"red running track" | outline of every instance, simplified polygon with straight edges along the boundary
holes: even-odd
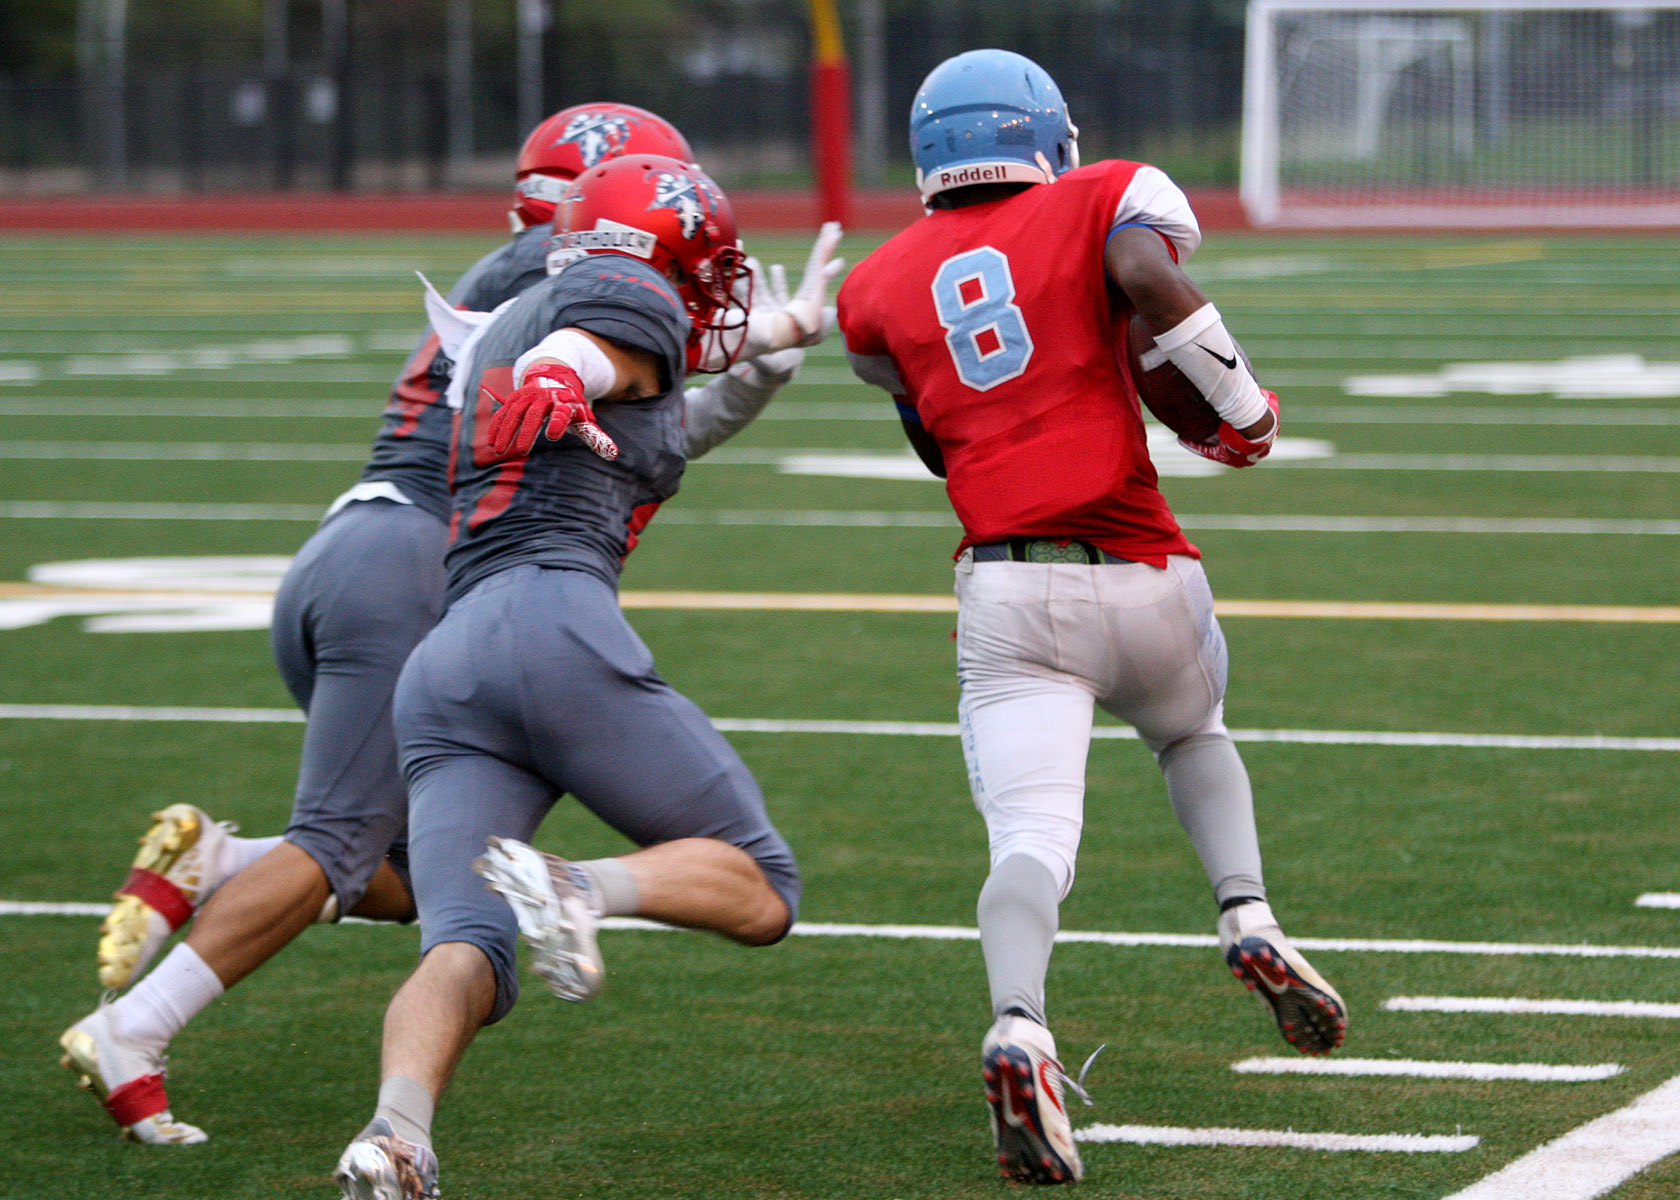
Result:
[[[365,194],[297,193],[176,197],[54,197],[0,198],[0,230],[21,233],[84,232],[127,233],[139,232],[182,233],[214,231],[265,233],[348,232],[494,232],[506,229],[507,192],[464,194]],[[730,195],[739,226],[748,233],[813,231],[819,223],[817,201],[809,192],[740,190]],[[922,214],[914,191],[863,191],[854,195],[852,231],[894,233]],[[1244,228],[1247,224],[1235,191],[1190,191],[1189,197],[1204,229]]]

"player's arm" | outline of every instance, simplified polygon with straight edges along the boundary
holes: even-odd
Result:
[[[888,392],[892,397],[907,438],[915,452],[930,472],[938,478],[945,478],[947,473],[942,450],[936,439],[925,429],[895,362],[888,353],[859,353],[849,341],[846,347],[846,355],[855,375],[864,382]]]
[[[1155,338],[1157,348],[1193,383],[1223,419],[1216,450],[1218,461],[1229,461],[1231,465],[1249,465],[1268,453],[1278,427],[1276,397],[1260,389],[1215,307],[1176,262],[1160,234],[1146,225],[1121,225],[1109,235],[1104,257],[1109,278],[1126,294]]]
[[[554,441],[572,431],[596,453],[609,460],[617,457],[618,447],[597,423],[591,402],[613,403],[656,396],[662,393],[660,361],[651,352],[621,344],[581,328],[569,327],[553,332],[518,358],[513,373],[515,389],[493,415],[487,431],[490,448],[498,457],[529,454],[542,432]]]
[[[929,471],[938,478],[946,478],[947,473],[942,451],[936,439],[926,431],[919,418],[903,415],[909,406],[905,397],[895,396],[895,401],[899,407],[902,425],[910,444]]]
[[[805,351],[801,345],[760,353],[685,391],[685,454],[688,459],[698,458],[739,432],[757,417],[781,388],[792,381],[803,363]],[[759,279],[763,297],[738,296],[738,302],[763,298],[765,310],[787,311],[792,305],[784,268],[778,263],[763,272],[757,260],[749,257],[750,279]],[[824,289],[830,275],[826,268],[827,259],[816,261],[831,251],[820,236],[800,288],[806,291],[812,277],[820,278]],[[818,316],[825,336],[835,325],[835,310],[831,307],[819,307]],[[838,226],[833,226],[835,239],[838,235]]]
[[[712,376],[702,385],[690,387],[685,391],[685,456],[690,459],[699,458],[746,427],[760,414],[779,390],[794,378],[803,360],[804,349],[791,348],[737,363],[724,373]]]

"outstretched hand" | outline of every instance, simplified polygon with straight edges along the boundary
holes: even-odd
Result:
[[[772,265],[767,280],[771,303],[755,307],[748,317],[746,340],[739,357],[749,359],[791,348],[813,346],[822,341],[835,327],[835,309],[829,301],[829,287],[845,265],[844,259],[833,257],[842,236],[840,224],[829,221],[822,226],[814,242],[799,283],[790,296],[787,290],[785,270],[779,265]]]

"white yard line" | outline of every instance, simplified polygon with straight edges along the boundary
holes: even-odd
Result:
[[[1332,1152],[1422,1153],[1452,1153],[1468,1151],[1480,1144],[1480,1138],[1472,1135],[1451,1136],[1400,1134],[1357,1135],[1276,1130],[1097,1124],[1074,1130],[1074,1140],[1089,1143],[1117,1143],[1189,1147],[1200,1146],[1222,1146],[1280,1148]]]
[[[304,723],[305,716],[296,709],[174,706],[145,706],[48,704],[44,705],[0,705],[0,719],[139,722],[265,723]]]
[[[1605,455],[1334,454],[1326,458],[1310,457],[1282,459],[1269,464],[1270,470],[1319,469],[1363,471],[1523,472],[1540,473],[1572,472],[1591,473],[1680,473],[1680,458],[1660,456]]]
[[[218,419],[370,419],[383,407],[380,399],[345,401],[287,399],[276,401],[135,397],[96,396],[0,397],[0,415],[52,417],[212,417]],[[1663,427],[1680,425],[1680,411],[1669,409],[1620,408],[1568,409],[1458,406],[1291,404],[1287,412],[1292,422],[1326,424],[1544,426],[1573,427]],[[777,422],[832,421],[898,423],[896,411],[883,398],[882,402],[781,400],[765,409],[755,420]],[[7,363],[0,361],[0,382],[33,382],[19,369],[16,380],[6,378]],[[1319,386],[1338,386],[1342,376],[1327,372]],[[801,376],[795,383],[810,385],[822,382]]]
[[[1369,731],[1232,729],[1230,733],[1234,741],[1285,744],[1395,746],[1437,748],[1577,750],[1680,753],[1680,738],[1424,733]],[[258,723],[303,723],[303,715],[294,709],[55,704],[0,704],[0,720],[59,720]],[[746,733],[955,738],[961,735],[958,723],[795,719],[714,718],[712,722],[723,733]],[[1100,726],[1093,729],[1093,737],[1102,740],[1135,740],[1138,734],[1130,727]]]
[[[1680,473],[1680,457],[1619,455],[1330,454],[1324,457],[1272,458],[1270,470],[1291,469],[1442,471],[1629,473]],[[0,441],[0,458],[94,461],[360,461],[367,456],[367,443],[311,444],[12,441]],[[717,450],[696,461],[694,465],[780,466],[798,460],[822,461],[856,458],[854,449],[776,448]]]
[[[318,462],[363,461],[368,457],[368,443],[318,444],[99,442],[0,441],[0,458],[25,459],[140,461],[144,462],[185,461],[240,462],[251,461]]]
[[[1634,903],[1638,907],[1680,909],[1680,893],[1647,893],[1639,896]]]
[[[0,518],[15,519],[88,520],[171,520],[248,521],[256,520],[320,522],[326,505],[224,504],[141,502],[0,502]]]
[[[1445,1200],[1592,1200],[1611,1191],[1625,1181],[1669,1155],[1680,1152],[1680,1079],[1678,1075],[1618,1110],[1580,1126],[1526,1154],[1469,1187],[1452,1194]]]
[[[1505,1064],[1484,1062],[1389,1059],[1256,1057],[1233,1063],[1231,1069],[1238,1074],[1303,1075],[1343,1077],[1402,1077],[1436,1079],[1463,1079],[1479,1081],[1563,1082],[1585,1082],[1606,1079],[1625,1073],[1626,1067],[1619,1064],[1559,1065],[1532,1063]]]
[[[1650,1019],[1680,1019],[1680,1004],[1633,1001],[1610,1002],[1560,999],[1544,1000],[1516,998],[1429,996],[1396,996],[1384,1000],[1381,1006],[1384,1010],[1403,1012],[1476,1013],[1508,1015],[1550,1015]]]
[[[1680,411],[1669,409],[1592,409],[1506,408],[1399,405],[1389,406],[1371,405],[1349,406],[1292,403],[1284,410],[1291,423],[1374,424],[1399,427],[1413,424],[1490,425],[1511,428],[1527,426],[1600,427],[1625,426],[1680,426]]]
[[[1178,514],[1179,523],[1185,530],[1302,533],[1420,533],[1453,535],[1624,536],[1680,536],[1680,520],[1462,517],[1333,516],[1329,515],[1273,516],[1238,514]],[[0,501],[0,519],[195,520],[319,520],[325,505],[187,504],[148,502]],[[734,526],[780,528],[929,528],[957,530],[957,522],[950,510],[768,510],[679,507],[661,511],[657,526]]]
[[[11,416],[88,418],[133,418],[137,417],[239,419],[354,419],[369,421],[377,417],[383,406],[379,400],[335,401],[289,399],[283,401],[185,398],[117,398],[104,396],[0,397],[0,415]]]
[[[1464,942],[1413,940],[1291,938],[1292,944],[1303,949],[1353,953],[1452,954],[1483,956],[1590,957],[1597,958],[1680,959],[1680,947]],[[898,941],[979,941],[978,928],[962,926],[800,922],[791,927],[790,936],[868,938]],[[1061,944],[1092,944],[1128,948],[1210,949],[1220,945],[1215,935],[1063,930],[1054,939]],[[0,901],[0,916],[93,916],[107,913],[110,903]],[[640,918],[603,918],[600,927],[606,930],[680,933],[685,931]]]

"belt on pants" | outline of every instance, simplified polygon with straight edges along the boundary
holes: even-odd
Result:
[[[1068,540],[1012,538],[1005,541],[972,546],[973,562],[1007,561],[1030,563],[1067,563],[1091,565],[1128,563],[1132,561],[1112,554],[1084,541]]]

